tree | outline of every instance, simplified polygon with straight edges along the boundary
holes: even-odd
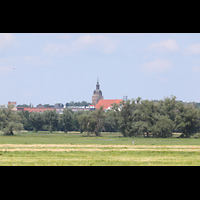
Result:
[[[27,111],[20,111],[16,113],[21,117],[21,121],[25,130],[33,130],[33,128],[29,119],[29,117],[30,113]]]
[[[158,101],[157,105],[156,103],[158,109],[157,110],[158,113],[160,113],[160,115],[167,115],[169,118],[169,120],[170,118],[173,122],[175,119],[176,112],[175,114],[176,97],[175,96],[171,96],[171,98],[166,97],[163,102],[163,100]]]
[[[131,104],[130,100],[127,100],[126,104],[124,101],[123,104],[122,109],[119,113],[119,126],[120,130],[124,137],[133,136],[135,132],[132,125],[133,125],[133,104]]]
[[[48,131],[52,132],[53,131],[54,131],[58,129],[58,115],[60,115],[56,112],[55,108],[54,110],[48,110],[44,111],[44,123]]]
[[[121,111],[119,114],[119,121],[120,129],[122,133],[125,137],[140,136],[145,136],[149,137],[150,132],[153,136],[160,137],[166,137],[171,136],[173,128],[174,127],[173,122],[170,118],[170,116],[173,120],[174,114],[173,116],[174,108],[174,104],[170,105],[171,101],[170,99],[166,99],[166,106],[164,101],[162,101],[158,103],[153,101],[145,100],[142,101],[140,97],[139,96],[136,100],[132,100],[132,103],[130,100],[125,103],[126,102],[123,102],[123,106]]]
[[[73,126],[73,130],[78,131],[80,131],[82,134],[83,131],[78,119],[78,117],[83,115],[86,113],[84,112],[88,113],[85,111],[76,111],[78,112],[73,112],[73,121],[72,119],[73,123],[72,122]]]
[[[100,108],[90,113],[88,118],[87,131],[91,133],[95,133],[96,136],[100,136],[100,132],[103,126],[103,120],[105,116],[104,115],[103,106],[100,107]]]
[[[82,115],[78,115],[77,118],[77,119],[79,123],[79,129],[80,133],[84,133],[82,132],[87,131],[87,127],[89,120],[89,115],[85,114],[80,114]]]
[[[169,116],[169,120],[170,118],[173,122],[175,119],[176,112],[175,114],[176,97],[175,96],[171,96],[171,98],[165,98],[164,101],[164,109],[165,115],[168,115]]]
[[[14,131],[22,130],[23,128],[23,124],[21,123],[21,119],[19,115],[12,110],[12,106],[9,106],[8,104],[8,108],[2,107],[4,108],[0,109],[0,127],[2,131],[3,131],[5,135],[13,135],[14,133]]]
[[[122,100],[119,105],[115,103],[113,104],[112,105],[111,112],[109,113],[112,118],[113,128],[114,126],[115,131],[119,131],[119,114],[121,110],[123,102]]]
[[[69,109],[64,109],[63,113],[60,118],[60,122],[61,126],[63,129],[65,133],[66,133],[72,129],[73,127],[73,111]]]
[[[145,100],[143,101],[142,102],[142,109],[143,111],[142,116],[142,120],[147,122],[148,126],[147,131],[147,137],[148,137],[150,132],[152,132],[152,128],[156,122],[158,117],[156,110],[157,112],[157,110],[154,102],[152,101]]]
[[[137,101],[133,101],[133,114],[132,130],[132,134],[129,136],[145,136],[149,137],[149,133],[153,132],[152,131],[152,128],[156,122],[157,116],[157,109],[154,102],[153,101],[143,100],[142,102],[141,98],[139,98],[135,100]]]
[[[174,124],[172,120],[167,116],[162,115],[162,116],[159,117],[157,122],[156,123],[152,128],[152,130],[153,136],[158,137],[164,137],[164,138],[168,137],[172,137],[173,127],[174,129]]]
[[[42,130],[42,128],[44,124],[45,120],[44,119],[44,115],[43,113],[31,112],[29,116],[29,119],[34,131],[39,132],[37,131]]]
[[[132,125],[132,129],[134,134],[131,135],[137,136],[141,136],[145,137],[145,133],[148,133],[149,131],[149,125],[146,121],[138,120],[140,121],[135,121]]]
[[[200,126],[200,113],[199,109],[194,109],[196,108],[192,105],[185,105],[182,103],[177,103],[176,107],[177,111],[176,118],[175,116],[175,121],[176,129],[181,131],[182,133],[183,134],[179,137],[185,137],[187,138],[192,136],[197,130]]]
[[[103,123],[104,131],[109,132],[116,132],[118,127],[117,128],[117,123],[115,122],[117,122],[115,118],[115,114],[116,114],[114,110],[108,110],[105,114],[105,119],[104,117]]]

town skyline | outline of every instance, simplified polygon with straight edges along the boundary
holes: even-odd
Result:
[[[105,99],[122,99],[125,93],[130,100],[139,97],[150,100],[161,100],[172,95],[176,96],[178,100],[185,102],[200,102],[200,96],[196,89],[200,81],[200,33],[188,33],[42,33],[0,33],[0,78],[1,92],[0,105],[7,105],[8,101],[15,101],[19,104],[32,104],[35,106],[39,104],[50,104],[82,101],[91,102],[91,97],[95,88],[96,81],[98,75],[103,95]]]

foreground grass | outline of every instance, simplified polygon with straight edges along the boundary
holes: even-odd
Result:
[[[118,133],[103,133],[101,137],[86,137],[86,134],[72,133],[57,133],[41,132],[39,133],[29,132],[25,133],[16,134],[13,136],[4,136],[0,134],[0,165],[3,166],[49,166],[92,166],[90,165],[99,166],[110,166],[115,165],[119,166],[123,165],[128,166],[149,166],[170,165],[174,166],[189,165],[200,165],[200,139],[190,138],[191,139],[175,138],[124,138]],[[134,140],[134,146],[132,143]]]
[[[63,166],[92,166],[90,165],[99,166],[109,166],[113,165],[118,166],[151,166],[166,165],[164,166],[171,165],[175,166],[188,165],[200,165],[200,159],[199,161],[200,153],[198,152],[176,152],[170,151],[172,152],[146,151],[139,152],[133,151],[128,151],[122,152],[118,151],[102,152],[89,152],[85,151],[73,152],[74,151],[68,152],[59,152],[41,151],[37,152],[29,151],[25,151],[19,152],[16,151],[12,152],[0,152],[0,166],[6,165],[19,166],[58,166],[56,165]]]

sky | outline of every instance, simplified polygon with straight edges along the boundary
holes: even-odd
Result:
[[[72,101],[83,101],[92,102],[92,95],[96,87],[97,77],[99,77],[100,88],[102,92],[104,99],[122,99],[125,94],[131,99],[135,99],[139,97],[150,100],[161,100],[172,95],[176,96],[177,100],[181,100],[187,102],[200,102],[200,93],[198,90],[200,83],[200,33],[0,33],[0,105],[7,105],[8,101],[14,101],[18,104],[33,104],[34,107],[40,104],[45,104],[66,103]]]

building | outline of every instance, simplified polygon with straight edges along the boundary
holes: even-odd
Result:
[[[50,107],[24,107],[23,111],[33,112],[37,112],[41,113],[47,110],[54,110],[54,108]]]
[[[17,102],[10,102],[9,100],[8,105],[12,107],[12,110],[16,112],[17,111],[16,104],[17,106]]]
[[[57,109],[65,108],[63,107],[65,106],[61,103],[56,103],[55,105],[54,103],[54,108]]]
[[[102,92],[100,89],[99,81],[97,78],[96,90],[94,90],[92,98],[92,105],[96,106],[95,107],[95,109],[99,109],[102,105],[103,106],[103,110],[106,110],[104,111],[111,109],[112,105],[113,104],[115,103],[119,105],[120,102],[124,100],[120,99],[103,99]]]
[[[99,100],[103,99],[102,92],[100,89],[99,80],[97,79],[96,89],[94,90],[92,98],[92,105],[96,106],[99,101]]]
[[[123,100],[125,103],[128,99],[128,96],[127,95],[123,95]]]
[[[16,102],[8,102],[8,105],[14,105],[14,108],[18,111],[38,112],[41,113],[47,110],[56,110],[57,113],[62,114],[65,108],[71,109],[73,112],[82,111],[89,111],[97,109],[99,109],[102,105],[104,110],[106,111],[111,109],[112,108],[112,104],[116,103],[118,106],[120,102],[124,100],[125,102],[127,99],[127,95],[125,95],[123,96],[123,100],[121,99],[103,99],[102,92],[100,89],[99,79],[97,77],[97,81],[96,88],[93,93],[92,100],[92,105],[84,106],[67,106],[67,107],[61,103],[57,103],[53,105],[45,104],[46,105],[38,104],[36,107],[32,107],[25,104],[21,105],[20,105],[16,107]]]
[[[20,111],[37,112],[42,113],[47,110],[56,110],[57,113],[62,114],[63,114],[64,109],[66,109],[66,106],[61,103],[58,103],[54,104],[54,106],[51,106],[48,104],[45,105],[39,104],[35,107],[29,107],[25,106],[25,107],[20,106],[16,107],[16,111]],[[80,111],[86,111],[95,110],[95,106],[94,105],[91,105],[87,106],[68,106],[67,108],[72,110],[73,112]],[[8,104],[11,105],[11,103]],[[50,106],[47,106],[48,105]]]
[[[13,105],[15,108],[17,104],[17,102],[10,102],[9,100],[8,105]]]
[[[54,109],[56,109],[56,112],[60,114],[64,114],[63,113],[65,106],[61,103],[58,103],[54,104]]]
[[[118,104],[124,100],[120,99],[103,99],[105,100],[102,99],[100,100],[99,101],[95,107],[95,109],[99,109],[102,105],[103,106],[103,110],[105,110],[106,111],[111,109],[112,108],[112,104],[117,103],[115,104],[120,105]]]
[[[37,112],[41,113],[47,110],[54,110],[54,107],[45,107],[44,105],[40,104],[38,104],[37,107],[17,107],[17,111],[24,111],[33,112]]]
[[[87,106],[67,106],[67,108],[72,110],[73,112],[82,111],[86,111],[95,110],[95,106],[94,105],[91,105]]]

